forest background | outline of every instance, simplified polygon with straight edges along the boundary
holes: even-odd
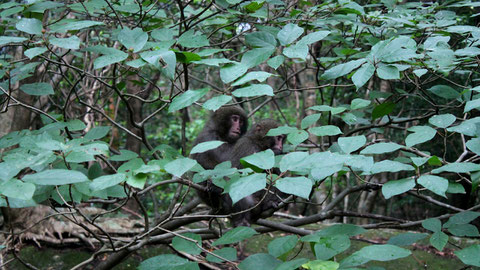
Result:
[[[89,251],[90,257],[77,263],[74,269],[110,269],[140,249],[156,244],[171,246],[171,253],[145,258],[138,269],[345,269],[365,266],[376,261],[391,261],[411,256],[416,243],[423,240],[439,252],[449,249],[459,268],[480,267],[480,245],[472,239],[479,238],[480,126],[479,108],[480,2],[467,1],[402,2],[394,1],[253,1],[231,0],[207,1],[143,1],[127,0],[53,1],[29,0],[0,3],[0,132],[1,136],[0,190],[3,219],[2,267],[17,262],[30,269],[39,268],[23,259],[20,252],[29,242],[39,246],[78,247]],[[232,103],[246,109],[250,124],[264,118],[274,118],[283,125],[272,133],[286,135],[285,154],[275,157],[267,151],[256,154],[247,162],[261,169],[279,168],[282,177],[224,167],[205,172],[189,156],[195,136],[201,131],[211,111]],[[259,220],[255,226],[232,228],[226,218],[212,216],[194,193],[205,176],[220,175],[240,179],[228,194],[237,199],[271,184],[291,196],[273,218]],[[258,234],[277,231],[266,252],[236,256],[239,243]],[[408,229],[380,244],[368,237],[368,229]],[[354,249],[352,241],[365,240],[369,245]],[[206,151],[215,145],[203,145],[194,151]],[[419,261],[419,269],[430,263]],[[319,229],[321,223],[334,225]]]

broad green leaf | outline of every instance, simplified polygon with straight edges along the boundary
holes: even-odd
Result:
[[[358,59],[360,60],[355,60],[342,64],[338,65],[327,70],[321,77],[322,79],[327,80],[335,79],[336,78],[341,77],[348,74],[355,69],[366,62],[366,59]]]
[[[47,51],[47,48],[43,47],[37,47],[29,49],[24,52],[25,56],[26,56],[30,59],[32,59],[36,56],[40,55],[46,51]]]
[[[472,110],[473,109],[478,109],[480,106],[480,99],[475,99],[473,100],[467,101],[467,102],[464,109],[464,113],[466,113]]]
[[[274,166],[275,160],[274,152],[270,149],[267,149],[267,150],[250,155],[250,156],[245,157],[241,158],[246,162],[264,170],[266,170],[270,169]]]
[[[374,163],[373,157],[369,156],[357,155],[351,155],[345,162],[345,166],[350,166],[353,170],[368,171],[373,167]]]
[[[434,138],[436,134],[436,130],[428,126],[414,126],[408,129],[408,131],[413,132],[415,132],[408,135],[405,140],[406,146],[409,147],[422,143],[429,141]]]
[[[198,48],[202,47],[207,46],[209,45],[209,41],[207,37],[206,36],[202,34],[196,33],[195,34],[193,30],[191,30],[184,33],[178,38],[177,42],[181,45],[187,48]]]
[[[94,69],[99,69],[112,64],[120,62],[124,60],[128,57],[128,54],[122,51],[118,50],[114,48],[110,48],[104,47],[103,54],[103,55],[95,59],[94,64]]]
[[[299,144],[308,139],[309,136],[307,132],[303,130],[298,130],[294,132],[290,132],[287,136],[287,141],[291,143],[291,144],[295,146]]]
[[[450,114],[444,114],[440,115],[435,115],[430,118],[429,119],[429,123],[437,127],[442,128],[446,128],[455,122],[456,118],[454,115]]]
[[[0,188],[0,192],[2,195],[10,198],[14,198],[22,200],[28,200],[32,199],[33,196],[36,189],[35,185],[31,183],[25,183],[19,180],[15,179],[10,179],[6,181],[1,183]]]
[[[67,128],[71,131],[78,131],[83,130],[87,127],[86,126],[80,119],[75,119],[65,123],[67,124],[64,126]]]
[[[276,238],[268,244],[268,252],[273,256],[278,258],[279,257],[286,254],[292,250],[296,245],[298,241],[298,237],[294,235],[289,235],[282,237]]]
[[[480,55],[480,49],[476,47],[465,47],[467,48],[460,49],[455,51],[455,55],[460,56],[468,56],[473,57],[479,55]]]
[[[226,104],[232,100],[232,98],[231,96],[223,95],[219,95],[221,96],[216,96],[210,99],[203,104],[202,107],[209,110],[215,111],[217,110],[222,106]]]
[[[169,107],[168,112],[172,112],[185,108],[189,106],[200,99],[206,94],[208,93],[209,89],[210,88],[201,88],[203,89],[195,90],[189,90],[173,99]]]
[[[250,97],[266,95],[269,96],[274,96],[273,90],[271,86],[267,84],[256,84],[249,86],[241,88],[240,88],[232,92],[232,96],[233,95],[237,97]]]
[[[139,51],[144,47],[148,40],[148,34],[144,32],[141,28],[136,28],[132,30],[128,28],[123,28],[118,34],[118,38],[119,42],[127,48],[127,50],[133,49],[133,52],[137,52]]]
[[[449,218],[449,220],[444,224],[444,228],[448,228],[452,225],[461,224],[467,224],[474,220],[480,216],[480,213],[478,212],[469,211],[465,211],[456,214]]]
[[[317,259],[322,260],[326,260],[330,259],[336,255],[346,250],[350,247],[351,243],[349,237],[343,234],[339,234],[320,238],[318,242],[314,246],[315,255]]]
[[[26,9],[26,12],[43,13],[47,10],[51,10],[59,7],[63,7],[64,5],[63,3],[59,3],[52,1],[38,1],[33,4]]]
[[[261,64],[265,61],[273,54],[275,50],[274,48],[267,47],[265,48],[255,48],[244,53],[241,59],[241,64],[245,66],[247,68],[252,68],[257,66]]]
[[[474,225],[470,224],[455,224],[457,225],[453,225],[448,228],[449,232],[453,234],[454,236],[463,237],[476,237],[480,236],[478,229]]]
[[[193,168],[197,163],[196,161],[188,158],[181,158],[170,162],[165,165],[165,170],[169,173],[175,176],[180,177],[186,172]]]
[[[168,50],[169,46],[165,46],[168,48],[163,48],[158,50],[152,51],[145,51],[140,54],[141,58],[146,61],[158,69],[169,78],[173,79],[175,75],[176,63],[176,54],[172,51]],[[166,44],[169,45],[171,44]]]
[[[449,184],[448,188],[446,192],[449,193],[465,194],[466,192],[464,187],[459,183],[453,182],[449,182]]]
[[[378,118],[380,118],[393,112],[395,105],[393,102],[385,102],[376,106],[375,106],[372,112],[372,120],[374,120]]]
[[[305,177],[285,177],[276,181],[275,186],[281,191],[285,193],[295,195],[309,200],[309,196],[312,189],[312,181],[309,179]]]
[[[304,30],[304,29],[295,24],[291,24],[291,23],[286,25],[278,32],[277,37],[280,42],[281,45],[287,45],[291,43],[301,36],[303,34]]]
[[[284,134],[289,134],[289,133],[298,131],[298,129],[294,127],[284,126],[280,126],[280,127],[272,129],[271,128],[267,134],[267,136],[276,136]]]
[[[200,61],[202,60],[200,56],[195,53],[194,53],[187,51],[182,51],[180,52],[175,52],[175,54],[179,63],[187,63],[187,64],[195,62]]]
[[[106,136],[110,130],[112,128],[108,126],[97,126],[90,130],[84,137],[87,140],[97,140],[102,138]]]
[[[380,154],[393,152],[398,150],[402,148],[403,146],[392,142],[384,143],[383,142],[374,144],[368,146],[359,153],[362,154]]]
[[[448,180],[444,178],[438,176],[430,175],[424,175],[420,177],[419,177],[417,181],[420,184],[434,193],[443,197],[446,197],[445,193],[448,188]]]
[[[4,36],[0,36],[0,46],[5,45],[11,43],[19,43],[24,41],[28,39],[27,38],[21,37],[16,37]]]
[[[314,127],[309,129],[309,132],[317,136],[333,136],[338,135],[343,133],[337,126],[331,125],[324,125],[326,126]]]
[[[408,232],[406,233],[402,233],[398,235],[394,236],[389,239],[387,243],[391,245],[402,246],[408,246],[413,244],[420,240],[424,239],[429,235],[425,233],[412,233]]]
[[[17,30],[33,35],[41,35],[42,33],[42,23],[40,20],[32,18],[23,18],[15,24]]]
[[[74,30],[79,30],[90,27],[100,25],[104,25],[104,23],[103,22],[95,21],[83,20],[85,21],[78,20],[68,19],[64,19],[50,26],[50,30],[54,32],[58,32],[60,33],[69,31]]]
[[[439,231],[432,234],[432,236],[430,238],[430,244],[437,249],[437,250],[442,251],[448,241],[448,235],[442,232],[443,231]]]
[[[241,85],[250,81],[255,80],[260,81],[258,82],[263,82],[268,78],[272,76],[274,76],[274,74],[262,71],[254,71],[248,73],[232,84],[232,86],[236,86]]]
[[[396,66],[390,65],[380,64],[376,70],[378,77],[384,80],[391,80],[400,79],[400,74],[398,69]]]
[[[283,53],[286,57],[291,58],[299,58],[303,60],[305,60],[308,55],[308,47],[307,45],[296,43],[298,44],[292,45],[283,49]]]
[[[110,158],[110,160],[115,161],[127,161],[135,158],[138,157],[138,154],[132,151],[128,150],[127,150],[121,149],[123,150],[120,150],[121,155],[115,155]]]
[[[271,34],[267,32],[263,31],[258,31],[260,32],[254,32],[245,36],[245,40],[247,44],[253,47],[271,47],[276,48],[277,44],[275,37]]]
[[[172,254],[164,254],[162,255],[156,256],[143,261],[140,264],[137,268],[139,270],[198,270],[199,268],[197,263],[191,262],[186,259],[180,257]]]
[[[343,163],[341,164],[337,164],[326,166],[315,167],[311,170],[311,174],[312,180],[316,181],[317,182],[322,180],[329,176],[333,175],[334,173],[338,172],[343,169]]]
[[[455,255],[465,264],[480,267],[480,255],[479,257],[480,251],[480,245],[476,244],[478,245],[473,245],[464,249],[456,251],[454,251]]]
[[[247,196],[252,194],[266,187],[266,174],[262,173],[257,173],[259,174],[254,174],[234,180],[230,180],[230,187],[229,194],[232,200],[233,204],[246,197]]]
[[[249,227],[239,226],[227,232],[220,238],[213,242],[214,246],[231,244],[239,242],[249,238],[258,233],[253,229]]]
[[[50,169],[52,170],[47,170],[37,173],[24,176],[22,180],[24,181],[33,183],[37,185],[63,185],[76,183],[88,181],[88,178],[82,173],[78,171],[69,170],[61,169]]]
[[[452,132],[456,132],[469,136],[476,136],[478,135],[477,126],[480,122],[480,117],[474,117],[476,118],[469,119],[464,121],[460,124],[459,125],[447,128],[447,131]]]
[[[304,162],[305,159],[309,156],[307,152],[291,152],[283,156],[279,163],[280,171],[284,172],[290,170],[303,169],[301,167]]]
[[[351,224],[336,224],[316,232],[315,234],[322,237],[326,237],[334,235],[346,235],[351,237],[365,233],[366,231],[365,229],[359,226]]]
[[[92,189],[92,191],[96,191],[105,189],[118,184],[126,180],[126,175],[122,173],[117,173],[117,174],[101,176],[93,180],[89,185],[90,189]]]
[[[172,40],[174,35],[174,31],[172,29],[168,28],[159,28],[161,29],[156,29],[151,32],[151,36],[155,39],[161,41],[168,41]]]
[[[367,107],[368,106],[372,103],[370,102],[372,101],[363,99],[357,98],[353,100],[352,100],[350,108],[352,110],[354,110]]]
[[[142,59],[136,59],[134,60],[125,62],[125,64],[131,67],[135,68],[139,68],[143,66],[147,65],[147,62]]]
[[[281,261],[269,254],[259,253],[252,255],[248,257],[239,264],[238,267],[241,270],[256,270],[260,269],[265,270],[275,270],[277,266],[281,264]]]
[[[417,69],[412,72],[419,78],[424,75],[429,71],[426,69]]]
[[[80,39],[76,36],[72,36],[68,38],[53,38],[49,39],[49,41],[52,45],[60,47],[65,49],[69,49],[78,50],[80,45]]]
[[[446,85],[437,85],[427,89],[427,90],[440,97],[447,99],[454,99],[459,97],[460,95],[460,93],[451,87]]]
[[[375,245],[367,246],[356,252],[353,254],[357,253],[361,256],[370,260],[381,261],[390,261],[406,257],[411,255],[411,251],[407,249],[402,248],[392,245],[387,244],[383,245]]]
[[[352,75],[352,80],[355,85],[357,89],[363,86],[373,75],[375,71],[375,66],[368,62],[364,64],[354,73],[353,77]]]
[[[274,269],[277,270],[287,270],[300,269],[299,267],[306,264],[309,260],[305,258],[299,258],[293,260],[284,262],[279,265]],[[333,268],[332,270],[334,270]]]
[[[191,151],[190,154],[201,153],[214,149],[225,143],[226,142],[220,141],[209,141],[201,143],[200,143],[194,146]]]
[[[242,63],[238,63],[236,62],[234,63],[225,65],[225,66],[220,69],[220,77],[223,82],[227,84],[235,80],[243,75],[247,72],[248,68],[247,66]]]
[[[230,261],[236,261],[237,259],[237,250],[234,248],[230,247],[226,247],[221,249],[215,250],[211,253],[213,253],[217,255]],[[217,257],[216,257],[211,254],[207,254],[206,258],[207,260],[208,261],[216,263],[220,263],[224,261]]]
[[[306,116],[303,120],[302,118],[301,125],[301,129],[305,129],[317,122],[320,119],[321,115],[321,114],[317,113],[319,114],[313,114]]]
[[[108,145],[104,143],[91,143],[93,144],[89,144],[81,146],[76,146],[72,148],[71,147],[71,152],[68,153],[65,160],[69,162],[79,163],[84,162],[96,160],[94,158],[95,155],[108,155]]]
[[[268,60],[267,63],[269,66],[276,70],[280,65],[284,63],[285,57],[281,55],[278,55]]]
[[[333,114],[332,115],[338,114],[343,112],[348,108],[344,107],[333,107],[326,105],[316,105],[318,106],[313,106],[308,108],[308,109],[320,111],[329,111]]]
[[[0,13],[0,18],[4,18],[9,17],[12,15],[17,14],[23,11],[24,9],[24,7],[22,6],[18,6],[16,7],[5,9],[1,12]],[[0,7],[0,9],[4,9],[2,8]]]
[[[303,268],[311,270],[335,270],[339,269],[340,265],[338,262],[331,261],[317,260],[311,260],[313,261],[309,261],[301,266]]]
[[[358,136],[346,137],[340,137],[338,140],[338,144],[344,153],[349,154],[357,150],[363,146],[366,142],[366,137],[362,135]]]
[[[172,245],[175,250],[189,254],[194,255],[199,255],[202,251],[201,247],[202,245],[202,240],[201,236],[194,233],[185,233],[180,235],[191,239],[195,241],[195,242],[183,238],[179,236],[175,236],[172,240]],[[196,245],[198,244],[199,246]]]
[[[477,164],[469,162],[463,162],[459,163],[451,163],[435,169],[431,172],[436,174],[447,171],[448,172],[462,173],[466,173],[474,171],[479,171],[480,169],[480,164]]]
[[[38,96],[45,95],[49,95],[54,94],[54,91],[52,87],[49,83],[32,83],[30,84],[24,84],[20,85],[20,89],[27,94],[32,95]]]
[[[302,44],[307,45],[314,43],[323,39],[332,32],[328,31],[318,31],[316,32],[310,33],[303,37],[298,41],[298,44]]]
[[[406,179],[396,180],[391,180],[386,183],[382,186],[382,194],[384,195],[385,199],[388,199],[394,196],[405,193],[415,187],[416,184],[413,178],[407,178]]]
[[[374,174],[384,172],[394,172],[405,171],[414,170],[416,169],[412,166],[407,164],[404,164],[400,162],[388,160],[382,160],[384,161],[376,162],[371,169],[372,174]]]

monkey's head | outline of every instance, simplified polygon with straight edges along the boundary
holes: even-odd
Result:
[[[271,136],[266,135],[270,129],[276,128],[280,126],[278,122],[272,119],[262,119],[254,125],[250,131],[248,131],[252,133],[248,136],[252,136],[254,141],[258,144],[262,151],[270,149],[277,155],[283,153],[283,144],[285,139],[285,135]]]
[[[235,106],[231,106],[229,107],[223,107],[219,109],[213,113],[211,118],[214,122],[216,129],[217,133],[221,139],[227,142],[232,143],[236,142],[240,137],[244,135],[247,129],[248,122],[247,121],[247,116],[245,112],[242,108]]]

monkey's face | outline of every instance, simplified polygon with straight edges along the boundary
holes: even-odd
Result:
[[[229,123],[230,127],[228,131],[228,138],[232,141],[234,141],[238,139],[242,134],[242,128],[244,124],[245,124],[243,120],[239,115],[233,114],[232,114],[229,119]]]
[[[269,137],[270,143],[270,147],[269,147],[274,153],[276,155],[282,154],[283,150],[283,144],[285,139],[285,135],[277,135],[279,136],[275,136]]]

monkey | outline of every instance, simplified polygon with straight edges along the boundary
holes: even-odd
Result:
[[[285,135],[271,136],[266,136],[269,130],[279,126],[277,121],[270,119],[263,119],[253,125],[251,129],[241,138],[237,142],[233,148],[231,156],[232,167],[243,168],[240,159],[244,157],[264,150],[271,149],[275,155],[282,154]],[[276,209],[281,201],[278,196],[286,196],[274,187],[270,187],[269,193],[265,195],[265,190],[258,191],[240,200],[233,205],[230,197],[226,194],[222,194],[222,206],[225,212],[232,213],[236,213],[253,207],[261,201],[259,205],[249,211],[244,212],[236,215],[233,215],[231,219],[234,227],[241,226],[248,226],[260,218],[265,211],[271,209]],[[277,174],[280,171],[272,171]]]
[[[243,109],[237,106],[231,106],[227,107],[222,107],[211,114],[209,119],[200,133],[194,142],[194,146],[200,143],[216,140],[226,142],[215,149],[200,153],[192,154],[191,157],[197,161],[204,169],[209,170],[213,169],[219,164],[230,159],[232,150],[236,142],[240,138],[246,133],[248,125],[247,115]],[[211,180],[202,183],[207,189],[207,191],[196,191],[199,196],[208,206],[212,207],[214,211],[219,212],[221,205],[221,197],[222,189],[212,184]]]

